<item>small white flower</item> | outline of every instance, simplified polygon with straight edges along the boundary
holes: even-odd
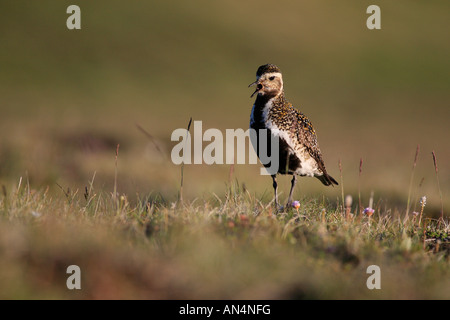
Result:
[[[40,213],[36,211],[31,211],[31,214],[32,216],[37,218],[41,216],[41,213]]]
[[[423,208],[426,204],[426,196],[423,196],[420,201],[420,204]]]
[[[347,208],[351,208],[352,204],[352,197],[351,195],[347,195],[345,198],[345,207]]]

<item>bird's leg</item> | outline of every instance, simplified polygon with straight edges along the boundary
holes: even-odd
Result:
[[[278,211],[279,209],[278,199],[277,190],[277,184],[276,175],[273,175],[271,176],[273,180],[273,185],[275,197],[275,206]]]
[[[291,187],[288,199],[286,206],[288,208],[292,203],[292,198],[293,192],[297,181],[297,177],[294,173],[293,176],[293,177],[291,181]]]

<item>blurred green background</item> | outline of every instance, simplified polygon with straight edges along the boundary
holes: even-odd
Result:
[[[116,145],[120,144],[118,163],[118,191],[129,195],[149,193],[162,196],[169,201],[175,201],[179,186],[180,168],[170,163],[170,150],[177,143],[169,141],[172,130],[186,127],[190,117],[203,121],[203,129],[247,128],[253,99],[247,85],[254,80],[257,66],[267,63],[277,64],[283,72],[287,98],[310,118],[315,127],[328,170],[336,179],[340,179],[338,160],[342,162],[345,194],[357,195],[359,160],[363,158],[363,169],[360,181],[363,201],[366,205],[371,191],[382,205],[405,207],[416,146],[420,143],[420,153],[413,183],[413,201],[426,194],[430,211],[439,211],[439,194],[431,153],[436,152],[439,168],[439,176],[445,207],[449,206],[450,171],[449,124],[450,78],[449,1],[375,1],[381,8],[381,30],[368,30],[366,9],[373,1],[107,1],[15,1],[0,1],[0,184],[9,185],[18,181],[19,177],[28,177],[32,188],[50,187],[51,192],[60,192],[59,187],[83,190],[95,174],[95,187],[113,191]],[[225,193],[230,165],[186,165],[185,170],[185,197],[191,198]],[[259,175],[260,165],[234,167],[234,177],[251,192],[270,200],[272,190],[270,178]],[[316,179],[301,179],[295,197],[304,195],[325,196],[333,202],[340,196],[341,188],[325,188]],[[66,29],[67,7],[75,3],[81,7],[81,30]],[[155,144],[136,128],[138,123],[155,138]],[[280,188],[286,197],[290,181],[285,177]]]

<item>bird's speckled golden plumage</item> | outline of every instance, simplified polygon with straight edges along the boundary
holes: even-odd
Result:
[[[252,94],[257,94],[251,115],[250,127],[258,132],[261,129],[269,130],[271,134],[279,137],[279,174],[293,174],[293,179],[291,193],[288,201],[291,201],[292,192],[295,181],[297,175],[302,176],[313,176],[318,178],[323,184],[327,185],[338,184],[327,172],[317,140],[317,136],[313,126],[309,119],[299,111],[285,98],[282,75],[280,70],[276,65],[268,64],[259,67],[256,74],[257,79],[252,85],[256,85],[256,91]],[[276,184],[276,177],[273,176],[274,180],[274,188]]]

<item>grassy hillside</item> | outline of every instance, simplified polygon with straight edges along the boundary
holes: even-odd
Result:
[[[424,216],[406,218],[398,212],[390,210],[376,211],[370,217],[357,213],[352,209],[345,213],[318,199],[303,199],[299,208],[275,216],[271,206],[232,183],[225,198],[198,199],[192,202],[164,204],[156,200],[149,201],[145,198],[136,206],[130,204],[124,195],[115,201],[110,195],[89,188],[84,196],[67,192],[67,197],[51,198],[47,192],[33,192],[24,184],[6,192],[0,201],[0,257],[3,262],[0,266],[1,298],[6,299],[204,299],[449,299],[449,224],[424,217],[428,209],[424,206]],[[75,264],[81,268],[81,290],[68,290],[66,286],[66,268]],[[369,290],[366,285],[368,277],[367,268],[372,265],[380,266],[381,289]]]
[[[254,80],[257,66],[269,62],[279,65],[284,73],[286,95],[315,125],[327,166],[332,174],[338,175],[338,159],[342,161],[347,191],[355,195],[360,157],[364,160],[364,177],[361,185],[367,198],[373,189],[379,198],[405,202],[416,144],[422,145],[414,187],[425,177],[418,196],[428,195],[431,206],[439,207],[431,151],[435,150],[439,161],[442,187],[446,196],[449,188],[448,146],[449,52],[447,20],[449,5],[444,0],[426,4],[420,1],[382,2],[382,30],[370,31],[365,27],[367,2],[320,2],[302,1],[295,4],[282,1],[275,6],[270,2],[240,2],[212,3],[208,1],[184,2],[164,2],[80,1],[82,30],[70,31],[65,27],[67,1],[30,3],[26,1],[5,1],[1,4],[0,85],[1,106],[0,179],[8,182],[28,173],[31,184],[58,190],[55,183],[80,190],[95,171],[104,186],[112,187],[114,154],[117,143],[121,145],[121,191],[128,193],[160,192],[173,200],[178,182],[166,172],[179,170],[160,155],[150,141],[135,127],[136,122],[153,135],[167,156],[173,146],[169,136],[175,128],[186,127],[189,118],[203,121],[203,128],[247,128],[252,101],[247,85]],[[222,194],[229,166],[209,166],[192,166],[185,176],[190,182],[191,198],[210,190]],[[270,190],[270,182],[258,175],[259,165],[237,167],[236,172],[249,188],[260,193]],[[303,180],[298,194],[336,196],[336,190],[325,190],[314,181]]]
[[[450,84],[449,1],[377,1],[381,9],[382,30],[366,29],[366,9],[372,1],[225,1],[75,1],[81,8],[81,30],[66,29],[67,8],[73,1],[4,1],[0,2],[0,189],[0,276],[1,298],[145,297],[150,298],[238,297],[301,298],[448,298],[448,248],[442,239],[437,249],[433,227],[448,233],[450,178],[449,118]],[[170,161],[170,153],[175,143],[170,138],[174,129],[186,127],[190,118],[203,121],[203,129],[247,129],[252,103],[247,85],[254,81],[257,66],[271,62],[282,69],[287,98],[310,119],[316,130],[328,172],[339,181],[340,187],[326,188],[315,179],[300,178],[294,198],[302,202],[300,210],[276,216],[271,212],[272,180],[259,174],[260,165],[185,165],[184,170],[184,205],[176,204],[180,189],[181,168]],[[85,275],[82,292],[66,291],[64,265],[79,262]],[[365,286],[367,264],[379,263],[383,271],[383,291],[368,291]],[[347,220],[341,209],[343,198],[352,194],[354,219]],[[372,197],[375,213],[370,224],[355,205],[367,207]],[[288,177],[279,177],[280,199],[285,202],[290,185]],[[428,199],[420,226],[411,212],[421,212],[419,200],[424,196]],[[111,197],[114,189],[127,200],[118,204]],[[230,187],[237,179],[240,191],[230,192]],[[438,171],[433,163],[432,151],[436,154]],[[445,221],[436,226],[443,210]]]

